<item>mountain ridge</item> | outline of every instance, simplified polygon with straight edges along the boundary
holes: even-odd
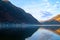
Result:
[[[6,18],[7,20],[5,21],[8,21],[10,20],[10,22],[16,22],[20,23],[18,22],[23,23],[28,23],[26,24],[30,23],[35,24],[35,23],[39,24],[39,23],[32,15],[27,13],[22,9],[15,6],[8,1],[9,2],[6,2],[0,1],[0,6],[1,4],[0,9],[2,10],[0,10],[1,15],[3,16],[5,14],[8,16],[8,14],[11,19],[12,17],[11,21],[10,18],[9,20],[7,16]],[[6,13],[1,13],[2,12],[4,11]],[[3,20],[4,22],[5,20],[3,18]],[[32,21],[34,22],[31,22]],[[2,20],[1,20],[1,21],[2,21]]]
[[[46,26],[43,28],[52,29],[50,30],[55,30],[60,28],[59,26],[52,26],[55,25],[60,25],[60,21],[59,17],[60,19],[60,15],[58,15],[49,20],[41,23],[44,25],[53,25],[51,26]],[[57,20],[58,18],[59,20]]]
[[[35,19],[31,14],[27,13],[21,8],[19,8],[15,6],[11,3],[9,2],[10,1],[6,2],[0,0],[0,24],[3,26],[5,26],[2,24],[8,24],[6,25],[11,24],[22,24],[22,23],[29,24],[40,24],[40,22]],[[22,27],[22,25],[19,27],[15,26],[17,27],[10,27],[10,25],[8,27],[1,27],[0,30],[0,35],[2,35],[1,39],[2,38],[4,39],[1,40],[5,39],[3,40],[7,39],[10,40],[8,39],[12,39],[15,40],[13,39],[18,40],[26,40],[24,39],[32,35],[39,27],[31,26],[26,27],[23,25]],[[14,25],[12,25],[12,26],[13,26]],[[5,38],[3,38],[3,37],[4,37]]]

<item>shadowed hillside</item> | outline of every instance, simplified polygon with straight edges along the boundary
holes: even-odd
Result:
[[[19,8],[11,4],[9,1],[6,1],[6,2],[5,1],[2,1],[0,0],[0,22],[2,26],[2,23],[9,24],[10,23],[11,24],[11,23],[14,23],[14,24],[22,24],[22,23],[26,23],[26,24],[40,24],[40,22],[37,21],[32,15],[25,12],[23,9]],[[6,40],[9,40],[10,39],[10,40],[24,40],[27,37],[31,36],[39,27],[35,27],[33,26],[31,27],[30,28],[28,27],[28,28],[22,27],[21,25],[20,27],[12,27],[10,28],[10,26],[13,26],[11,25],[7,27],[5,27],[4,28],[2,27],[0,28],[0,35],[3,36],[0,39],[3,38],[2,40],[5,40],[6,39]],[[2,28],[2,29],[1,29]],[[26,34],[27,33],[27,34]]]
[[[37,23],[35,24],[39,23],[32,15],[27,13],[22,9],[15,6],[10,3],[9,1],[7,2],[0,1],[0,22],[4,22],[17,23],[27,23],[31,24],[30,23],[34,24]],[[31,23],[31,21],[32,21],[32,22]]]

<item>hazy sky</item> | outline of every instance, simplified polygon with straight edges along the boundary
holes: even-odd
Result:
[[[58,14],[60,14],[60,0],[10,0],[11,2],[12,3],[16,6],[21,8],[25,10],[27,12],[33,15],[38,21],[45,20],[49,19]]]

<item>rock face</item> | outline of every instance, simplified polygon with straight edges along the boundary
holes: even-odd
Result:
[[[49,20],[42,23],[42,24],[51,25],[60,25],[60,15],[58,15]],[[55,30],[59,28],[60,28],[60,26],[48,26],[50,27],[46,26],[45,28]]]
[[[7,2],[0,0],[0,23],[3,24],[1,23],[9,24],[9,23],[12,24],[10,23],[19,24],[23,23],[30,24],[39,24],[41,23],[37,21],[32,15],[27,13],[22,9],[15,6],[10,3],[9,1]],[[8,39],[9,40],[9,39],[14,40],[23,40],[27,37],[31,36],[39,27],[33,27],[35,26],[30,27],[26,27],[26,28],[21,26],[21,27],[16,28],[18,27],[10,27],[9,29],[9,25],[7,28],[5,27],[1,29],[0,27],[0,34],[2,37],[0,38],[4,37],[2,40]],[[10,26],[11,26],[12,25],[10,25]]]

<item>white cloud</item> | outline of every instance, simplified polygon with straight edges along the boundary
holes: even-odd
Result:
[[[57,14],[59,14],[57,12],[58,8],[56,7],[60,7],[59,3],[60,4],[58,1],[53,5],[50,4],[48,0],[43,0],[40,4],[35,2],[33,4],[24,6],[22,8],[27,12],[33,15],[38,21],[42,20],[46,20],[51,18]],[[53,15],[49,16],[49,18],[47,17],[42,18],[44,17],[41,16],[45,15],[41,12],[48,12]]]

